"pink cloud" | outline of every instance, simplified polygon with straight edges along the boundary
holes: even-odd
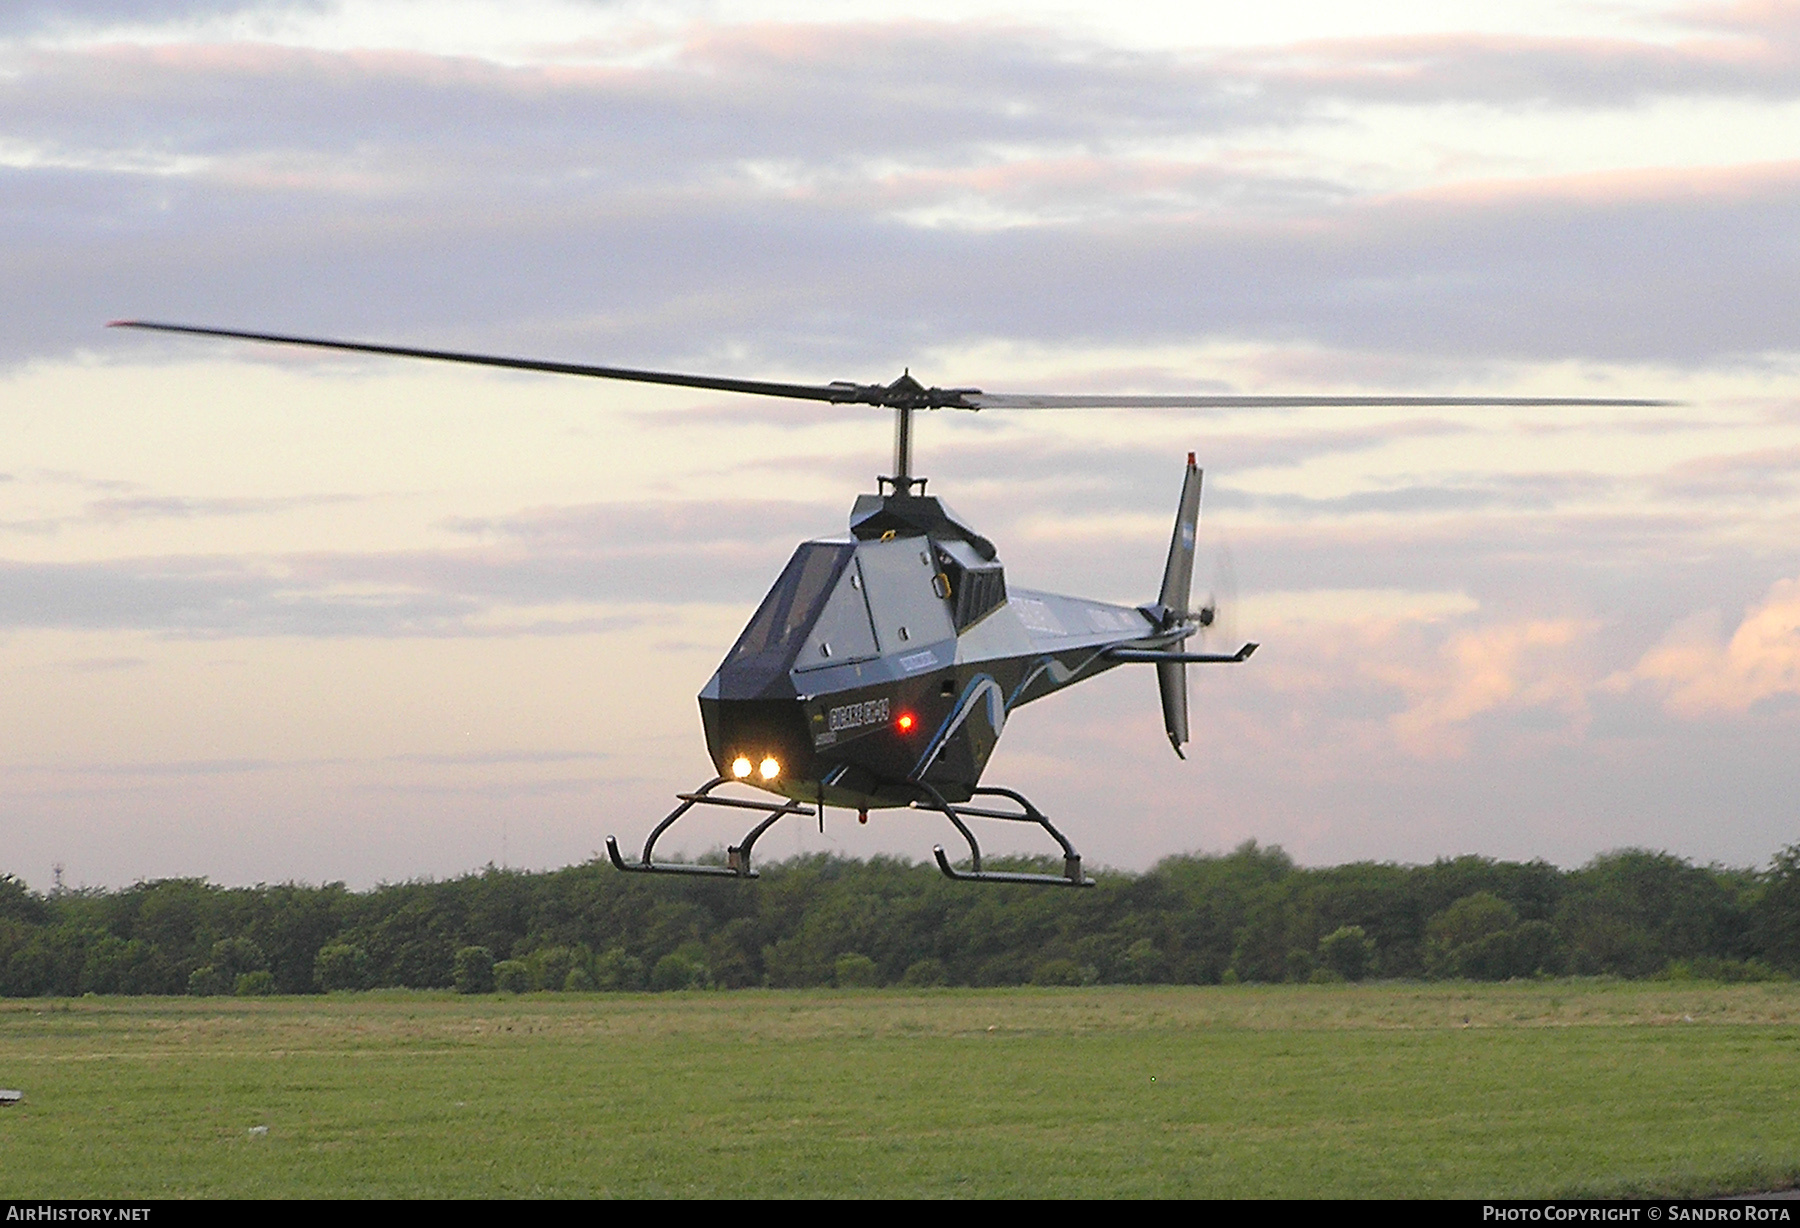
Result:
[[[1473,206],[1563,203],[1595,206],[1759,199],[1778,192],[1792,192],[1800,183],[1800,161],[1783,160],[1727,166],[1652,168],[1512,179],[1471,180],[1384,197],[1370,197],[1369,203],[1418,201]]]
[[[1800,579],[1783,579],[1772,586],[1762,603],[1749,610],[1727,643],[1719,640],[1717,611],[1698,615],[1679,624],[1631,670],[1608,679],[1610,689],[1626,689],[1641,683],[1664,692],[1663,707],[1674,716],[1696,719],[1744,712],[1757,702],[1785,695],[1800,695]]]
[[[1468,722],[1485,713],[1547,708],[1561,713],[1576,726],[1584,723],[1589,676],[1574,652],[1582,640],[1598,628],[1598,623],[1570,619],[1525,621],[1481,627],[1456,635],[1440,648],[1435,661],[1421,666],[1392,660],[1375,670],[1407,694],[1410,706],[1390,719],[1391,730],[1402,749],[1421,757],[1460,757],[1468,751]]]
[[[1597,677],[1589,652],[1601,622],[1574,618],[1545,618],[1496,621],[1448,620],[1422,612],[1411,615],[1361,618],[1327,624],[1259,625],[1258,636],[1285,647],[1285,652],[1258,664],[1257,684],[1286,697],[1285,732],[1310,742],[1349,746],[1366,761],[1398,754],[1414,760],[1458,760],[1471,754],[1474,723],[1485,716],[1530,716],[1502,736],[1506,743],[1580,740],[1588,725],[1588,698]],[[1361,715],[1347,716],[1344,697],[1354,695]]]

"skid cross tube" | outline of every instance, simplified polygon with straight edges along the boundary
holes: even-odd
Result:
[[[972,795],[1004,797],[1018,803],[1021,813],[950,803],[932,786],[922,781],[915,781],[928,800],[911,802],[912,809],[936,811],[946,816],[968,843],[971,856],[971,872],[958,871],[952,866],[943,845],[936,845],[933,850],[938,867],[945,876],[957,881],[1006,883],[1072,887],[1093,887],[1096,881],[1083,875],[1080,856],[1066,837],[1024,796],[1012,790],[996,787],[978,787],[972,790]],[[1060,876],[983,870],[979,845],[973,833],[963,821],[963,816],[1034,823],[1043,828],[1061,846],[1064,856],[1064,874]]]
[[[621,855],[616,838],[608,835],[606,842],[609,858],[616,869],[625,872],[693,875],[715,877],[758,878],[751,864],[751,853],[756,840],[781,817],[791,814],[810,816],[814,813],[812,808],[791,800],[780,803],[709,796],[714,788],[731,781],[720,775],[693,792],[677,794],[679,805],[654,828],[645,842],[640,861],[633,863],[626,862]],[[754,810],[767,813],[768,817],[751,830],[741,844],[728,847],[726,866],[685,863],[658,863],[653,860],[654,845],[663,832],[696,805],[705,805]]]

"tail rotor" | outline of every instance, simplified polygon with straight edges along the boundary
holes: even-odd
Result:
[[[1238,585],[1232,553],[1228,544],[1221,540],[1209,550],[1211,579],[1207,599],[1194,616],[1200,625],[1200,634],[1209,645],[1236,645],[1237,639]]]

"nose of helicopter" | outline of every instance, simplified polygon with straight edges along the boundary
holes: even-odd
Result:
[[[719,775],[799,799],[811,797],[817,788],[815,757],[800,700],[723,700],[702,694],[700,703],[709,754]]]

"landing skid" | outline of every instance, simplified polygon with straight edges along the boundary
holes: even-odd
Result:
[[[611,864],[621,872],[747,879],[760,877],[752,866],[751,855],[754,844],[777,820],[788,815],[812,816],[818,813],[813,807],[796,801],[775,802],[711,796],[714,789],[733,781],[721,776],[713,779],[694,792],[677,794],[679,805],[651,830],[638,861],[625,861],[615,837],[608,836],[605,843]],[[914,811],[939,813],[947,817],[969,844],[972,869],[964,872],[953,868],[942,845],[933,846],[936,862],[943,875],[957,881],[1079,887],[1093,887],[1096,881],[1084,876],[1080,857],[1068,841],[1025,796],[1004,788],[975,788],[974,795],[1006,798],[1020,806],[1018,812],[950,803],[932,785],[916,782],[925,798],[909,804]],[[745,837],[741,844],[729,847],[725,866],[654,861],[654,846],[661,835],[681,817],[700,805],[752,810],[767,815]],[[1036,823],[1058,842],[1065,856],[1063,876],[982,870],[981,851],[975,836],[963,820],[967,817]]]
[[[979,787],[972,790],[973,795],[1002,797],[1017,803],[1021,811],[1016,812],[949,803],[935,788],[923,782],[917,782],[929,801],[911,803],[914,809],[935,811],[946,816],[968,843],[971,856],[971,871],[958,871],[952,866],[943,845],[934,846],[934,855],[940,871],[947,877],[957,881],[1007,883],[1075,887],[1093,887],[1096,881],[1084,875],[1080,857],[1066,837],[1023,795],[1005,788]],[[1061,846],[1064,856],[1064,872],[1062,876],[982,870],[981,851],[974,835],[962,820],[964,816],[1034,823],[1042,827]]]
[[[692,793],[677,794],[679,805],[653,829],[645,844],[639,862],[629,863],[622,858],[616,839],[608,835],[606,842],[609,858],[616,869],[625,872],[692,875],[713,877],[758,878],[751,864],[751,851],[757,839],[781,817],[791,814],[810,816],[816,813],[812,808],[795,801],[780,803],[710,796],[713,789],[730,781],[720,775]],[[696,805],[706,805],[760,811],[769,815],[749,832],[741,844],[728,848],[726,866],[683,863],[655,862],[653,858],[654,845],[664,831]]]

